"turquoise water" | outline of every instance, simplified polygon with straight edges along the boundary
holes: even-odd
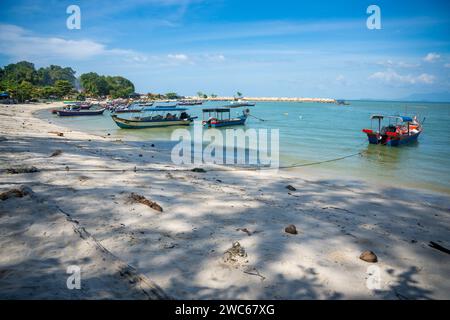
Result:
[[[350,101],[350,106],[340,106],[335,104],[262,102],[251,108],[251,114],[266,121],[249,118],[245,128],[255,128],[280,129],[280,157],[281,165],[303,164],[332,159],[359,152],[363,155],[351,157],[335,162],[330,162],[309,168],[337,173],[342,177],[361,178],[371,181],[385,182],[389,185],[418,187],[450,193],[449,171],[450,165],[450,103],[427,103],[360,101]],[[366,136],[360,129],[370,128],[370,115],[375,113],[419,115],[420,120],[425,117],[424,130],[417,143],[396,148],[376,145],[368,145]],[[142,140],[152,141],[157,140],[170,140],[170,135],[175,128],[168,128],[129,130],[119,129],[107,114],[97,117],[58,118],[47,111],[41,115],[60,125],[87,132],[104,135],[108,133],[121,139]],[[190,107],[190,114],[201,117],[201,109],[207,106],[219,106],[224,103],[211,102],[201,106]]]

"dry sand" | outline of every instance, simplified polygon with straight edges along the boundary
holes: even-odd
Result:
[[[313,177],[306,169],[274,172],[230,171],[210,171],[198,173],[180,169],[171,163],[166,144],[158,141],[142,142],[126,142],[69,130],[36,118],[32,113],[50,105],[29,105],[0,106],[0,193],[21,186],[32,188],[32,195],[0,201],[0,298],[159,298],[169,296],[174,298],[201,299],[450,299],[450,255],[429,247],[430,240],[450,249],[450,203],[448,195],[421,190],[380,187],[361,181]],[[81,290],[68,290],[65,285],[67,265],[79,265],[82,271]],[[133,192],[161,204],[163,213],[142,204],[130,202],[129,196]],[[378,263],[368,263],[358,258],[364,250],[372,250],[378,257]],[[18,166],[38,168],[39,172],[12,174],[4,170]],[[246,253],[231,257],[224,254],[237,240]],[[380,287],[376,291],[367,287],[367,278],[376,273],[380,275]],[[293,223],[299,232],[295,235],[286,233],[283,228]],[[124,266],[134,273],[130,276],[123,273]],[[285,189],[290,183],[297,191]],[[55,150],[62,150],[59,155],[51,156]],[[64,132],[62,137],[50,132]],[[90,236],[84,237],[80,227]]]

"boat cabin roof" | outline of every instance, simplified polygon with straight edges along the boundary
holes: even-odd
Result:
[[[212,108],[210,109],[204,109],[202,110],[204,113],[211,112],[226,113],[231,111],[230,110],[229,108]]]
[[[414,120],[411,117],[407,116],[395,116],[377,115],[372,115],[370,119],[380,119],[382,120],[384,118],[394,119],[398,119],[404,122],[411,122]]]
[[[144,111],[156,111],[160,112],[175,111],[185,111],[189,109],[185,108],[171,107],[172,108],[166,107],[168,108],[145,108]]]

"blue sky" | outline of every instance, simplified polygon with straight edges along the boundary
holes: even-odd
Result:
[[[283,96],[352,98],[399,99],[411,96],[442,96],[450,100],[450,2],[433,0],[423,1],[371,1],[359,0],[337,1],[318,1],[186,0],[130,0],[126,1],[2,0],[0,16],[0,66],[23,59],[33,62],[39,67],[54,64],[73,67],[78,75],[91,71],[111,75],[123,75],[134,82],[138,92],[175,92],[185,95],[192,95],[199,91],[231,96],[238,90],[249,96]],[[66,9],[71,3],[81,7],[81,30],[66,29]],[[366,27],[367,7],[376,3],[381,9],[382,30],[370,30]]]

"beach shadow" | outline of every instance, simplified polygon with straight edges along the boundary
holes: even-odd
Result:
[[[375,297],[394,299],[405,297],[409,299],[433,299],[436,290],[424,289],[420,281],[413,278],[419,274],[415,266],[403,258],[414,256],[429,264],[443,264],[441,253],[420,245],[438,237],[445,243],[450,243],[447,220],[430,219],[430,212],[448,218],[448,197],[429,196],[414,190],[406,192],[399,188],[386,188],[381,191],[366,188],[361,184],[336,179],[308,181],[286,176],[255,179],[237,171],[210,171],[202,173],[170,171],[175,167],[165,162],[157,141],[136,143],[53,139],[27,137],[0,143],[0,157],[8,166],[20,163],[35,164],[38,168],[50,161],[54,166],[52,175],[47,174],[52,168],[27,175],[3,175],[1,185],[30,184],[42,198],[57,204],[64,213],[74,218],[108,249],[152,279],[161,279],[158,283],[168,294],[177,298],[222,299],[341,299],[349,296],[350,288],[344,292],[328,291],[326,283],[335,276],[353,281],[355,273],[362,278],[355,291],[366,292],[363,279],[366,267],[358,258],[361,251],[374,250],[382,262],[388,261],[400,271],[391,275],[397,280],[387,289],[375,293]],[[228,270],[215,267],[225,251],[235,241],[239,241],[248,251],[250,265],[258,269],[265,279],[246,274],[242,270],[230,271],[235,280],[226,285],[215,285],[209,269],[219,272],[218,280],[226,281]],[[160,214],[142,206],[127,203],[127,196],[132,192],[141,194],[162,205],[164,212]],[[133,167],[147,166],[151,156],[157,157],[164,170],[132,172]],[[301,232],[297,235],[287,235],[283,228],[294,223]],[[294,275],[278,271],[281,262],[290,264]],[[48,157],[54,149],[63,149],[63,157]],[[427,199],[416,206],[408,206],[410,199]],[[11,154],[25,156],[15,163],[11,159]],[[324,276],[310,264],[316,264],[326,271]],[[292,192],[286,189],[289,183],[298,189]],[[308,254],[309,262],[297,254]],[[248,235],[239,228],[247,228],[252,234]],[[51,271],[43,269],[43,275]]]

